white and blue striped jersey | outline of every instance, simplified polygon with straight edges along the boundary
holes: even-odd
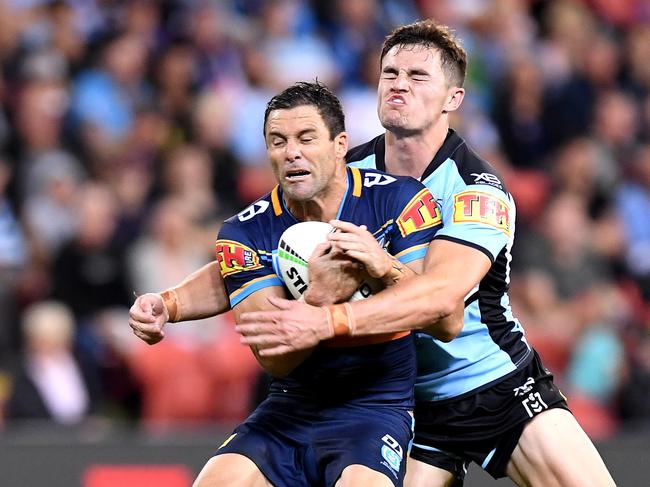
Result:
[[[513,199],[492,167],[477,155],[456,132],[450,129],[444,143],[420,178],[435,196],[442,215],[443,227],[434,237],[466,245],[483,252],[492,262],[491,268],[479,284],[466,296],[463,328],[459,335],[448,344],[423,333],[417,333],[418,369],[415,396],[417,401],[439,401],[462,396],[485,388],[489,385],[502,379],[528,363],[533,355],[521,325],[512,313],[507,292],[509,287],[511,252],[514,238],[516,210]],[[354,167],[385,171],[385,137],[381,135],[369,142],[350,150],[347,156],[348,164]]]

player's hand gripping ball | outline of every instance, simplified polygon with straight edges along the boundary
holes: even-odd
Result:
[[[327,240],[327,235],[335,230],[329,223],[310,221],[295,224],[285,230],[279,240],[278,253],[274,256],[276,270],[294,298],[299,299],[306,290],[309,283],[309,274],[308,261],[317,246]],[[380,280],[366,276],[362,281],[359,287],[351,296],[350,301],[365,299],[383,288]]]

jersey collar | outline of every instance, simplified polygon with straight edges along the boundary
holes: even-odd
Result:
[[[422,174],[419,179],[424,180],[449,158],[453,155],[453,153],[466,142],[451,128],[449,128],[444,142]],[[374,151],[376,168],[381,171],[386,172],[385,149],[385,133],[375,139],[375,144]]]
[[[361,173],[359,169],[346,166],[347,183],[345,192],[342,199],[337,212],[337,219],[340,219],[344,207],[349,195],[353,197],[360,197],[363,183]],[[289,215],[296,221],[299,221],[291,212],[286,205],[283,196],[283,192],[280,185],[278,183],[270,193],[271,201],[275,216],[280,216],[285,212]]]

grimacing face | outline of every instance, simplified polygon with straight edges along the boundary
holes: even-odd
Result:
[[[438,121],[451,92],[442,68],[440,54],[438,50],[420,45],[396,45],[388,51],[382,60],[380,78],[378,86],[378,114],[383,127],[399,135],[413,135],[424,132]]]
[[[329,182],[333,177],[336,170],[337,158],[344,156],[347,149],[347,137],[344,131],[331,140],[329,131],[317,108],[312,105],[304,105],[288,109],[278,109],[270,112],[266,122],[265,133],[267,152],[274,173],[288,200],[305,202],[327,192]]]

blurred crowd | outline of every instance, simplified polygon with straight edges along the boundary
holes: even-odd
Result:
[[[513,308],[589,434],[599,440],[650,421],[650,0],[556,0],[137,0],[0,0],[0,423],[8,427],[18,418],[45,418],[60,424],[76,424],[94,416],[148,427],[243,419],[255,400],[259,369],[250,352],[239,344],[230,315],[168,327],[166,340],[151,348],[131,334],[126,315],[135,294],[166,289],[213,258],[213,243],[221,222],[275,185],[266,160],[262,124],[265,104],[272,95],[294,81],[318,79],[335,89],[343,101],[352,145],[365,142],[382,131],[375,112],[380,44],[394,26],[428,16],[453,27],[468,51],[470,63],[464,104],[451,124],[501,173],[517,202],[517,235],[513,252],[511,294]]]

